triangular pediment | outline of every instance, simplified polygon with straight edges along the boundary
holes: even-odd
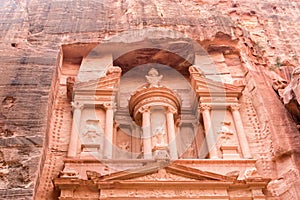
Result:
[[[200,170],[198,169],[176,164],[172,164],[168,165],[167,163],[155,162],[156,163],[151,163],[139,168],[133,169],[112,173],[108,175],[101,175],[95,172],[89,171],[87,173],[88,178],[99,182],[116,181],[141,182],[166,181],[172,181],[172,182],[176,181],[181,182],[188,181],[186,182],[197,181],[206,181],[204,180],[221,182],[234,181],[235,178],[214,173]]]

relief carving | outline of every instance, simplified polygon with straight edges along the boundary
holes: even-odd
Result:
[[[75,170],[69,169],[70,170],[65,170],[60,172],[60,177],[65,178],[77,178],[79,177],[79,173]]]
[[[142,113],[142,114],[146,112],[150,112],[150,110],[149,106],[144,106],[142,107],[137,111],[141,113]]]
[[[82,129],[81,132],[82,147],[83,149],[82,150],[87,152],[94,151],[99,151],[101,148],[101,146],[103,134],[104,133],[101,127],[100,122],[99,120],[89,119],[87,120],[86,120],[85,124]]]
[[[164,169],[159,169],[157,173],[152,174],[144,176],[137,178],[131,180],[135,181],[196,181],[196,180],[183,177],[179,176],[169,173]]]
[[[251,198],[252,194],[250,190],[244,190],[238,189],[240,190],[230,190],[229,192],[229,196],[233,198],[241,198],[241,199],[245,197]]]
[[[147,80],[148,84],[149,82],[149,87],[157,87],[159,86],[161,81],[163,77],[163,75],[159,75],[159,73],[157,69],[153,68],[152,67],[148,73],[149,74],[145,76]]]
[[[126,143],[125,141],[123,142],[120,144],[119,143],[119,148],[123,151],[128,151],[129,149],[129,142],[127,141]]]
[[[98,120],[94,120],[88,119],[90,120],[86,120],[86,123],[81,132],[83,137],[84,138],[85,138],[89,141],[98,142],[98,139],[102,136],[103,132],[100,127],[100,121]]]
[[[119,75],[122,73],[122,69],[120,67],[116,66],[112,66],[108,68],[106,74],[107,75],[114,74],[115,73]]]
[[[270,191],[270,193],[274,196],[279,196],[287,191],[289,188],[288,184],[287,184],[285,179],[281,178],[275,180],[273,180],[270,182],[269,183],[267,186],[268,191]]]
[[[79,109],[79,110],[83,109],[84,105],[84,104],[81,103],[76,101],[77,102],[71,102],[72,108],[75,109]]]
[[[231,123],[232,122],[225,122],[225,121],[220,124],[222,124],[221,128],[216,132],[219,134],[220,141],[221,139],[220,143],[223,145],[229,144],[233,145],[235,143],[234,140],[233,136],[234,134],[233,132],[229,127]]]
[[[119,159],[120,158],[125,159],[130,158],[131,154],[129,151],[130,151],[130,146],[128,141],[124,141],[119,144],[118,145],[119,148],[116,153],[117,153]]]
[[[253,168],[246,169],[243,176],[244,176],[245,179],[249,178],[258,177],[259,177],[257,170],[254,166]]]
[[[230,107],[231,111],[238,111],[240,108],[240,104],[236,103],[235,104],[231,104]]]
[[[212,106],[207,104],[200,104],[200,109],[202,112],[206,110],[210,111],[212,108]]]
[[[110,197],[121,198],[131,197],[134,198],[158,198],[162,197],[167,198],[175,198],[182,197],[186,200],[186,197],[193,198],[201,198],[201,200],[204,196],[208,198],[209,197],[221,196],[228,197],[227,191],[226,190],[218,189],[208,189],[204,190],[198,189],[175,189],[177,190],[171,189],[124,189],[114,190],[110,189],[112,190],[105,190],[101,191],[101,197],[99,198],[112,198]]]
[[[232,123],[223,121],[222,124],[221,128],[217,132],[219,135],[219,142],[218,140],[219,148],[221,149],[223,157],[223,159],[239,159],[240,157],[238,151],[238,146],[236,141],[234,137],[234,133],[229,127],[229,125]]]
[[[165,127],[160,127],[154,131],[153,140],[154,146],[166,146],[166,144],[164,138],[166,134],[164,128]]]

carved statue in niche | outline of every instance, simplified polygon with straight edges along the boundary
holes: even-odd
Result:
[[[164,138],[166,134],[164,128],[165,127],[162,127],[158,128],[156,131],[155,129],[154,138],[155,138],[154,141],[155,146],[166,146],[166,144]]]
[[[126,141],[122,142],[119,146],[122,151],[124,151],[124,152],[129,150],[129,142],[127,141],[128,142],[124,142]]]
[[[220,143],[222,143],[219,145],[225,145],[229,144],[233,145],[234,143],[233,135],[235,134],[233,132],[229,127],[231,123],[232,122],[225,122],[225,121],[220,124],[222,124],[221,128],[216,132],[219,134],[220,141],[221,139]]]
[[[125,124],[116,124],[115,127],[115,143],[116,147],[114,150],[114,154],[117,158],[128,159],[126,158],[131,158],[133,151],[133,150],[135,143],[132,133],[133,131],[130,126],[130,125],[123,123]]]
[[[152,140],[152,148],[159,146],[165,146],[167,145],[166,136],[165,124],[166,122],[165,110],[161,107],[156,107],[152,109],[151,110],[151,122]]]
[[[149,74],[145,76],[149,84],[149,87],[157,87],[159,86],[161,81],[163,77],[163,75],[159,75],[159,73],[157,69],[153,68],[151,68],[148,73]]]
[[[239,159],[240,157],[239,153],[238,152],[238,145],[234,137],[234,133],[229,127],[231,123],[232,122],[226,122],[224,121],[220,124],[222,124],[221,128],[216,132],[219,134],[218,146],[222,152],[222,155],[223,159]]]
[[[131,154],[129,151],[130,150],[129,141],[123,141],[122,143],[117,146],[119,147],[118,154],[118,158],[122,158],[127,159],[125,158],[130,158]]]

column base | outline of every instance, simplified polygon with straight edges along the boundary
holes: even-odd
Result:
[[[154,159],[157,160],[170,160],[169,150],[167,146],[155,146],[153,149],[154,155]]]
[[[223,158],[224,159],[240,159],[240,155],[238,153],[238,147],[235,145],[222,145],[220,148],[222,152]]]
[[[98,144],[83,144],[82,143],[81,148],[80,158],[95,157],[100,158],[101,154],[100,149],[100,145]]]

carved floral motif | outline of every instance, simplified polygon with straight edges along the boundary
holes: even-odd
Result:
[[[202,112],[206,110],[210,111],[212,108],[212,106],[207,104],[200,104],[200,109]]]
[[[240,108],[240,104],[235,103],[237,104],[232,104],[230,105],[230,109],[233,111],[238,111]]]
[[[84,106],[85,105],[80,102],[76,102],[78,101],[74,102],[71,102],[72,108],[75,109],[81,109],[79,110],[83,109]]]
[[[132,179],[132,181],[196,181],[196,180],[183,177],[179,176],[169,173],[164,169],[159,169],[158,172],[150,175],[143,176],[138,178]]]

